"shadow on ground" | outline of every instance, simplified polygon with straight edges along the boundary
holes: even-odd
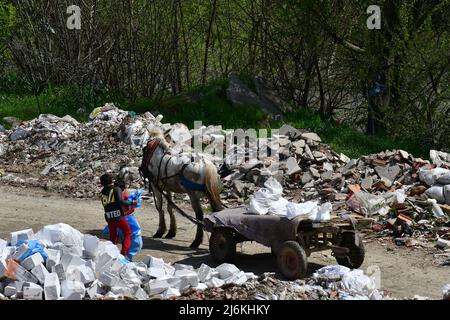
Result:
[[[258,275],[268,272],[271,273],[276,273],[277,277],[281,277],[278,272],[277,266],[276,257],[269,253],[250,254],[246,254],[238,253],[235,259],[231,263],[235,264],[238,268],[247,272],[252,272]],[[183,259],[176,262],[179,263],[191,265],[197,268],[203,263],[204,263],[212,267],[217,267],[219,264],[214,261],[208,253],[204,255],[192,257],[188,257]],[[311,276],[316,270],[324,266],[324,265],[312,262],[308,263],[307,277]]]

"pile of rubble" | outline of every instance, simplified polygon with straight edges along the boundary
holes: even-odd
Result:
[[[0,182],[12,185],[43,188],[50,191],[61,193],[67,196],[81,198],[94,198],[98,192],[97,178],[106,171],[117,172],[122,168],[135,168],[140,165],[141,149],[122,142],[116,137],[119,125],[128,117],[128,113],[117,108],[111,103],[102,108],[101,112],[87,124],[80,124],[70,117],[61,118],[50,115],[42,115],[38,118],[29,122],[22,122],[14,129],[0,133]],[[141,187],[138,170],[127,170],[131,176],[131,180],[136,181],[135,187]],[[144,114],[143,118],[150,117],[150,121],[154,119],[150,114]]]
[[[0,298],[34,300],[127,299],[246,299],[272,300],[295,299],[384,299],[388,298],[376,289],[374,280],[366,275],[360,270],[353,270],[340,266],[330,266],[319,269],[311,279],[292,282],[281,281],[268,274],[258,277],[253,274],[239,270],[235,265],[225,263],[215,268],[202,264],[198,269],[182,264],[167,264],[161,259],[149,256],[145,257],[142,262],[128,262],[119,252],[118,248],[109,241],[103,241],[92,235],[82,234],[77,230],[64,224],[46,226],[35,234],[32,229],[12,232],[9,241],[0,240]]]
[[[205,126],[190,130],[183,124],[162,123],[163,116],[154,117],[151,113],[136,116],[119,109],[112,104],[108,104],[92,112],[89,123],[81,124],[68,116],[61,118],[49,115],[42,115],[37,119],[27,122],[16,122],[15,128],[0,133],[0,181],[7,184],[37,187],[79,198],[93,198],[98,192],[97,178],[106,171],[119,173],[126,178],[133,188],[143,188],[138,170],[142,155],[141,148],[149,138],[148,128],[155,126],[162,128],[167,138],[174,146],[174,152],[193,151],[192,146],[200,144],[205,152],[218,167],[224,186],[221,196],[224,203],[231,207],[245,205],[251,196],[271,177],[275,177],[283,187],[283,197],[290,202],[299,203],[310,201],[330,202],[334,213],[343,214],[354,211],[367,228],[378,232],[393,231],[395,236],[400,238],[416,233],[437,240],[443,248],[450,248],[450,234],[448,218],[450,211],[450,154],[432,150],[429,161],[418,158],[402,150],[387,151],[354,159],[335,152],[321,141],[317,134],[285,125],[269,138],[260,137],[251,142],[247,139],[229,140],[233,130],[223,130],[221,126]],[[210,151],[217,148],[226,151],[225,159]],[[262,156],[252,157],[256,149],[268,151]],[[238,158],[245,161],[232,161]]]
[[[241,286],[225,286],[221,288],[213,288],[203,291],[191,290],[184,293],[180,299],[201,300],[209,299],[220,300],[230,299],[249,300],[361,300],[392,300],[393,298],[376,288],[375,281],[366,275],[360,270],[351,270],[345,267],[336,265],[334,266],[326,266],[316,271],[311,278],[307,279],[292,281],[285,281],[275,278],[273,274],[268,273],[264,274],[256,281],[247,282]]]
[[[136,299],[164,299],[181,296],[181,293],[191,288],[201,291],[210,288],[217,288],[227,284],[241,285],[250,280],[257,279],[253,273],[245,273],[232,264],[222,264],[215,269],[203,264],[197,271],[191,266],[179,264],[167,264],[161,259],[148,256],[141,262],[129,262],[119,252],[118,248],[109,241],[103,241],[92,235],[84,235],[75,229],[65,224],[45,226],[35,234],[31,229],[11,233],[10,241],[0,240],[0,298],[36,300],[81,299],[121,299],[125,298]]]

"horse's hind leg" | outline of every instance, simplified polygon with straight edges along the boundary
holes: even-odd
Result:
[[[167,229],[164,215],[163,204],[162,194],[152,186],[152,189],[155,196],[155,205],[158,211],[159,215],[159,226],[157,231],[154,235],[153,238],[160,238],[166,233]]]
[[[188,194],[190,198],[192,207],[196,215],[196,219],[202,222],[203,220],[203,213],[199,196],[195,193],[191,192],[193,193],[188,193]],[[198,248],[201,244],[203,240],[203,227],[199,225],[197,225],[197,230],[195,239],[191,245],[189,246],[192,248]]]
[[[165,238],[170,239],[174,238],[176,236],[177,230],[177,225],[176,218],[174,214],[172,205],[168,202],[167,206],[167,210],[169,214],[170,218],[170,227],[169,232],[166,236]],[[171,199],[172,201],[172,194],[173,193],[169,192],[167,194],[170,200]]]

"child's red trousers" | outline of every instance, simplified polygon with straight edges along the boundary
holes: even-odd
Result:
[[[108,224],[109,230],[110,240],[113,244],[117,244],[118,237],[117,233],[117,229],[121,229],[123,236],[123,240],[122,245],[121,254],[127,257],[129,249],[131,244],[131,240],[132,232],[130,227],[125,217],[123,217],[120,221],[110,222]]]

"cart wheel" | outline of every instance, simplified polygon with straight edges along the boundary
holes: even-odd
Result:
[[[233,234],[231,230],[223,228],[219,229],[214,229],[210,238],[209,247],[212,258],[218,263],[222,263],[233,260],[236,254],[236,242]]]
[[[308,262],[307,261],[307,256],[304,249],[295,241],[285,241],[279,249],[277,257],[278,268],[286,279],[291,280],[295,280],[301,278],[303,278],[306,274]]]
[[[350,249],[348,255],[340,257],[336,257],[336,261],[337,261],[339,265],[345,266],[351,269],[357,269],[363,264],[365,256],[365,249],[362,241],[360,237],[358,237],[358,241],[359,242],[355,243],[355,235],[352,233],[346,233],[343,235],[343,239],[340,246]]]

